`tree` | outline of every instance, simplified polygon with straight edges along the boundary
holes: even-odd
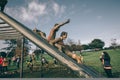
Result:
[[[41,50],[42,51],[41,49],[37,49],[33,52],[36,56],[37,60],[39,60],[40,53],[41,54],[42,54]]]
[[[72,51],[71,46],[66,44],[65,43],[65,48],[71,51]]]
[[[76,44],[72,44],[71,47],[72,51],[76,51]]]
[[[8,44],[8,47],[11,48],[15,49],[16,50],[12,50],[9,54],[8,52],[8,56],[12,57],[13,56],[17,54],[20,55],[21,53],[21,51],[22,47],[21,49],[22,45],[22,38],[18,38],[20,39],[15,40],[17,39],[5,40],[5,43],[3,44]],[[27,55],[28,52],[30,47],[29,42],[25,37],[24,43],[24,47],[25,53],[24,55]]]
[[[0,52],[0,56],[5,57],[6,57],[6,53],[4,52]]]
[[[11,51],[6,53],[6,57],[13,57],[15,54],[15,49],[17,42],[15,39],[10,39],[12,40],[5,40],[4,44],[8,44],[8,47],[6,48],[10,48],[8,49]]]
[[[83,50],[85,50],[89,49],[89,45],[83,44],[82,47]]]
[[[74,41],[74,40],[69,38],[67,41],[67,46],[66,44],[67,48],[69,48],[70,51],[75,51],[76,49],[76,45]]]
[[[103,48],[105,44],[102,40],[98,39],[94,39],[89,45],[90,48],[93,49],[103,49]]]
[[[5,40],[5,43],[3,44],[9,44],[7,45],[11,48],[15,46],[16,46],[17,42],[15,39],[10,39],[12,40]]]

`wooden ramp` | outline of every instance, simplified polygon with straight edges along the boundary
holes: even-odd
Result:
[[[73,70],[76,74],[77,75],[80,77],[80,76],[84,76],[84,77],[88,78],[92,77],[90,78],[94,78],[103,77],[101,76],[96,72],[93,70],[89,68],[84,65],[82,65],[75,62],[77,61],[75,61],[69,57],[65,54],[61,52],[53,46],[51,45],[45,40],[41,37],[35,33],[30,29],[19,22],[11,17],[5,13],[4,12],[0,12],[0,19],[1,19],[11,27],[17,31],[25,37],[31,41],[39,47],[46,51],[46,53],[47,51],[49,55],[56,58],[58,60],[64,65],[68,67]]]

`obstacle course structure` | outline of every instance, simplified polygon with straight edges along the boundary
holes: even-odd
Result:
[[[37,34],[35,33],[30,29],[19,22],[11,17],[5,13],[4,12],[0,12],[0,19],[5,22],[3,22],[0,24],[4,23],[8,24],[8,26],[15,30],[15,31],[20,34],[17,34],[21,36],[22,35],[26,38],[28,39],[36,45],[46,51],[50,56],[54,57],[64,65],[68,67],[74,71],[79,77],[82,76],[86,77],[86,78],[90,77],[94,78],[101,77],[103,77],[98,74],[100,73],[98,73],[92,69],[91,69],[84,65],[79,64],[71,58],[69,57],[65,54],[61,52],[56,48],[48,43],[48,41],[47,41]],[[5,39],[18,38],[18,35],[17,37],[15,36],[9,37],[5,37],[5,38],[0,36],[0,39]],[[0,27],[4,27],[5,26],[0,26]]]

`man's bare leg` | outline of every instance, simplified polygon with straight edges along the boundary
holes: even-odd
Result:
[[[80,63],[81,65],[82,61],[82,57],[78,56],[77,54],[73,53],[68,50],[63,50],[65,51],[65,55],[66,54],[70,57],[77,61],[77,63]]]

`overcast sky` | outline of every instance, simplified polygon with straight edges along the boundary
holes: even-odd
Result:
[[[31,29],[35,28],[35,27],[43,31],[48,35],[50,31],[50,30],[54,25],[56,23],[64,21],[67,19],[71,19],[70,23],[63,26],[58,33],[57,38],[61,32],[62,31],[67,31],[68,33],[68,38],[72,39],[77,42],[79,39],[81,43],[82,44],[86,44],[90,43],[93,39],[100,39],[105,42],[106,45],[104,46],[109,46],[111,42],[112,37],[113,38],[117,39],[117,41],[120,45],[120,0],[8,0],[8,4],[6,5],[5,12],[17,20]],[[0,43],[1,45],[1,41]]]

